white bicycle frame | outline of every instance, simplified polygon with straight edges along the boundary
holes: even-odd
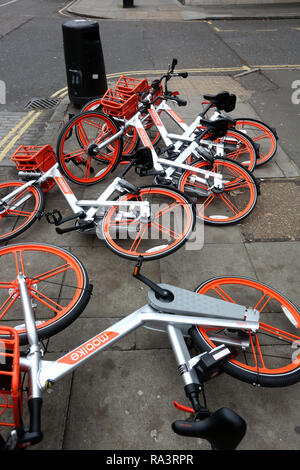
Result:
[[[129,218],[136,218],[136,212],[139,211],[139,218],[146,218],[150,216],[150,207],[148,201],[121,201],[109,200],[115,191],[121,191],[121,177],[116,177],[112,182],[96,200],[78,200],[70,187],[61,173],[59,169],[58,163],[55,163],[49,170],[42,174],[25,172],[19,172],[19,176],[36,178],[25,183],[1,199],[1,202],[8,203],[21,193],[27,188],[35,184],[39,185],[51,178],[54,179],[69,206],[76,215],[80,211],[85,211],[85,217],[80,219],[81,222],[89,222],[93,221],[96,215],[104,214],[106,208],[113,206],[117,206],[121,207],[128,206],[129,212],[123,213]],[[27,194],[16,201],[11,209],[14,209],[24,203],[31,195]]]
[[[256,332],[259,327],[259,311],[239,305],[230,303],[167,285],[161,285],[165,289],[170,289],[176,300],[173,306],[160,307],[166,302],[157,301],[154,292],[150,289],[148,304],[145,305],[105,330],[100,332],[63,356],[54,361],[43,360],[38,341],[33,310],[26,284],[26,280],[22,273],[19,273],[18,278],[20,289],[20,297],[23,311],[30,350],[26,357],[20,357],[20,367],[22,371],[29,373],[29,398],[40,398],[43,390],[47,389],[53,386],[55,382],[96,355],[134,330],[142,326],[154,330],[167,332],[178,366],[181,370],[185,364],[184,371],[181,375],[185,385],[195,383],[200,385],[199,380],[193,367],[195,363],[195,358],[192,360],[185,342],[184,337],[188,335],[188,330],[194,325],[200,325],[204,327],[226,328]],[[228,344],[245,347],[243,341],[228,338]],[[183,305],[188,297],[188,307],[185,311]],[[175,313],[178,309],[182,310],[182,314]],[[223,337],[219,341],[223,343]],[[223,316],[219,312],[224,312]]]
[[[201,150],[201,145],[195,139],[194,132],[200,124],[200,117],[195,120],[190,126],[186,125],[173,109],[164,101],[157,107],[150,105],[149,113],[163,140],[166,145],[171,145],[175,141],[174,151],[179,150],[184,142],[190,144],[174,161],[159,157],[149,137],[143,124],[144,119],[139,111],[133,117],[128,120],[124,120],[119,132],[107,140],[97,145],[99,151],[104,147],[108,145],[121,136],[127,128],[132,127],[136,129],[143,146],[151,148],[154,169],[157,171],[165,171],[165,179],[170,179],[173,174],[177,169],[190,170],[197,174],[197,181],[211,186],[208,182],[209,177],[213,179],[213,186],[216,188],[223,188],[223,178],[221,174],[198,168],[193,167],[184,163],[192,153],[199,159],[202,155],[197,151]],[[168,133],[158,113],[161,110],[165,110],[180,126],[184,131],[182,135],[170,134]],[[224,155],[223,148],[223,144],[214,143],[213,146],[220,150],[217,153],[218,156]]]

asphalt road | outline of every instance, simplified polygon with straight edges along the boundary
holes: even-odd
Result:
[[[298,44],[300,36],[299,21],[292,20],[243,20],[239,21],[185,22],[117,21],[103,20],[99,22],[101,39],[107,74],[135,70],[156,70],[165,69],[172,57],[177,57],[180,68],[191,69],[206,67],[214,74],[218,68],[247,66],[261,68],[260,72],[241,78],[241,82],[253,88],[255,92],[251,103],[262,119],[276,127],[280,133],[281,143],[284,149],[300,167],[300,154],[298,150],[298,130],[300,106],[292,103],[292,83],[300,77],[300,70],[289,70],[282,66],[299,64]],[[24,106],[32,97],[46,97],[66,86],[66,78],[63,47],[62,24],[70,18],[58,13],[67,3],[57,0],[46,1],[41,0],[0,0],[0,79],[6,83],[6,105],[0,105],[0,111],[20,112],[24,110]],[[277,66],[269,71],[268,66]]]

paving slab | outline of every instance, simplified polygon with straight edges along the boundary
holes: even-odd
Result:
[[[245,246],[250,258],[257,277],[262,282],[264,282],[276,289],[293,301],[296,305],[300,305],[299,276],[299,269],[298,262],[300,250],[300,242],[296,241],[292,242],[272,242],[250,243],[245,244]]]

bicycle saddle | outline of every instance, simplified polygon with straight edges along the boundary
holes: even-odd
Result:
[[[242,418],[232,410],[228,408],[221,408],[205,419],[198,421],[177,420],[171,425],[174,432],[180,435],[190,437],[197,437],[207,440],[215,450],[232,450],[236,448],[243,438],[246,432],[247,425],[243,418]]]
[[[228,130],[229,125],[231,120],[230,120],[226,118],[221,118],[213,121],[206,119],[201,118],[200,124],[204,126],[212,133],[214,138],[225,136]]]
[[[215,95],[211,95],[209,94],[203,95],[204,99],[210,101],[217,109],[221,111],[223,110],[226,112],[230,112],[234,110],[235,109],[236,101],[236,95],[230,93],[226,91],[223,91]]]

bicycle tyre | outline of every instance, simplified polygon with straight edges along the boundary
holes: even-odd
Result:
[[[277,142],[278,138],[276,132],[269,126],[261,121],[255,119],[247,118],[236,118],[235,123],[236,129],[241,132],[246,126],[250,127],[253,132],[261,132],[264,134],[253,135],[249,135],[253,142],[261,145],[262,138],[263,140],[264,138],[267,149],[262,150],[260,147],[257,157],[256,166],[258,167],[270,161],[274,156],[277,150]]]
[[[178,189],[190,196],[194,195],[197,200],[197,216],[207,224],[218,225],[226,225],[238,223],[249,215],[253,210],[257,202],[258,192],[257,181],[249,171],[242,165],[229,159],[217,158],[211,163],[203,160],[195,163],[190,166],[222,174],[225,180],[224,188],[222,192],[216,193],[208,191],[208,186],[201,183],[192,183],[187,180],[193,172],[190,170],[185,170],[182,174],[178,182]],[[242,195],[245,200],[242,208],[238,207],[236,200],[232,201],[223,193],[230,193],[231,198],[238,196],[240,206],[242,202]],[[209,211],[222,210],[222,214],[203,212],[208,209],[209,205]],[[241,191],[245,187],[245,192]],[[215,201],[213,205],[211,204],[213,200]],[[232,182],[229,178],[233,178]]]
[[[183,193],[174,188],[152,185],[154,186],[146,186],[139,188],[138,195],[130,193],[117,199],[133,200],[140,201],[149,196],[153,198],[162,196],[168,198],[172,201],[167,208],[173,206],[172,210],[178,206],[183,209],[183,228],[182,233],[178,233],[172,229],[167,228],[155,220],[160,221],[162,217],[171,212],[163,209],[154,214],[151,222],[137,224],[138,222],[131,223],[132,228],[135,223],[138,228],[135,233],[141,236],[135,238],[133,244],[131,239],[127,244],[128,238],[123,238],[125,247],[118,245],[113,239],[110,233],[110,228],[119,228],[113,217],[117,214],[116,207],[113,207],[106,212],[101,227],[103,237],[108,247],[116,254],[127,259],[136,260],[139,256],[143,256],[144,260],[152,260],[161,258],[174,252],[182,246],[187,241],[193,230],[196,222],[194,207],[190,199],[186,197]],[[157,245],[157,247],[151,247],[146,250],[140,246],[145,245],[149,239],[143,238],[146,232],[151,229],[156,233],[169,234],[170,238],[175,238],[174,242],[171,241],[170,245]],[[174,214],[174,219],[180,214]],[[139,249],[132,246],[136,244]],[[125,221],[125,226],[130,224]],[[131,245],[131,248],[126,247]]]
[[[33,196],[34,200],[34,207],[27,215],[22,205],[22,210],[6,209],[1,213],[0,209],[0,242],[6,242],[16,237],[28,229],[41,215],[44,209],[45,204],[44,200],[44,196],[42,191],[39,186],[35,185],[26,188],[22,193],[23,196],[26,193]],[[0,200],[1,198],[1,193],[6,191],[6,189],[11,188],[11,192],[15,189],[24,185],[24,183],[20,181],[13,181],[11,182],[0,183]],[[14,213],[17,219],[12,228],[8,233],[4,233],[4,224],[8,221],[8,217],[12,215],[12,211]],[[19,226],[16,225],[20,217],[26,217],[28,215],[27,220]],[[27,202],[25,200],[24,204]]]
[[[217,277],[207,280],[194,290],[200,294],[216,296],[226,301],[238,303],[244,305],[255,307],[260,310],[261,319],[266,318],[267,324],[260,320],[258,332],[252,335],[248,334],[250,347],[245,354],[246,359],[242,362],[242,354],[233,358],[224,365],[224,372],[246,383],[255,384],[266,387],[281,387],[291,385],[300,381],[300,353],[299,349],[300,339],[300,309],[286,297],[264,283],[245,277],[230,276],[232,277]],[[198,326],[193,328],[192,338],[197,347],[202,351],[210,351],[215,347],[215,343],[209,336],[208,329]],[[287,342],[288,357],[284,357],[282,347]],[[285,326],[271,326],[269,318],[272,314],[272,321]],[[288,327],[293,333],[281,330]],[[271,361],[274,361],[274,368],[269,367]],[[263,337],[266,344],[261,343],[260,337]],[[274,343],[275,340],[279,341],[280,346]],[[297,324],[297,336],[294,328]],[[283,312],[284,306],[288,313]],[[275,357],[276,347],[279,348]],[[214,331],[215,338],[218,332]],[[293,357],[293,349],[296,349]],[[251,350],[253,358],[251,362]],[[281,306],[281,310],[276,311]],[[263,354],[266,349],[267,354]],[[268,348],[272,348],[272,352]]]
[[[112,118],[103,113],[95,111],[87,111],[89,112],[80,113],[73,117],[63,128],[59,136],[57,144],[57,157],[60,169],[65,176],[71,181],[77,184],[84,185],[92,185],[101,181],[116,168],[121,158],[123,145],[122,137],[118,137],[113,143],[111,143],[101,151],[103,153],[90,156],[87,152],[88,148],[97,141],[97,143],[101,142],[101,132],[108,138],[115,134],[119,131],[118,127]],[[100,170],[96,173],[96,177],[91,175],[92,163],[100,166]],[[85,167],[83,178],[81,174],[80,164]],[[76,138],[71,141],[74,129]],[[69,163],[73,164],[72,169],[68,168]],[[92,139],[88,134],[88,132],[93,134]],[[105,148],[107,149],[107,154],[105,154]],[[81,134],[79,133],[79,125]]]
[[[20,344],[27,344],[28,342],[24,321],[21,305],[18,301],[20,294],[18,275],[20,271],[26,276],[26,283],[29,296],[32,302],[36,321],[37,335],[40,340],[48,338],[64,329],[76,319],[85,308],[90,298],[92,288],[89,284],[88,276],[84,267],[77,257],[66,250],[49,244],[15,244],[0,249],[0,264],[5,265],[5,281],[0,283],[0,323],[9,321],[10,326],[15,327],[20,339]],[[7,277],[12,279],[7,281]]]

